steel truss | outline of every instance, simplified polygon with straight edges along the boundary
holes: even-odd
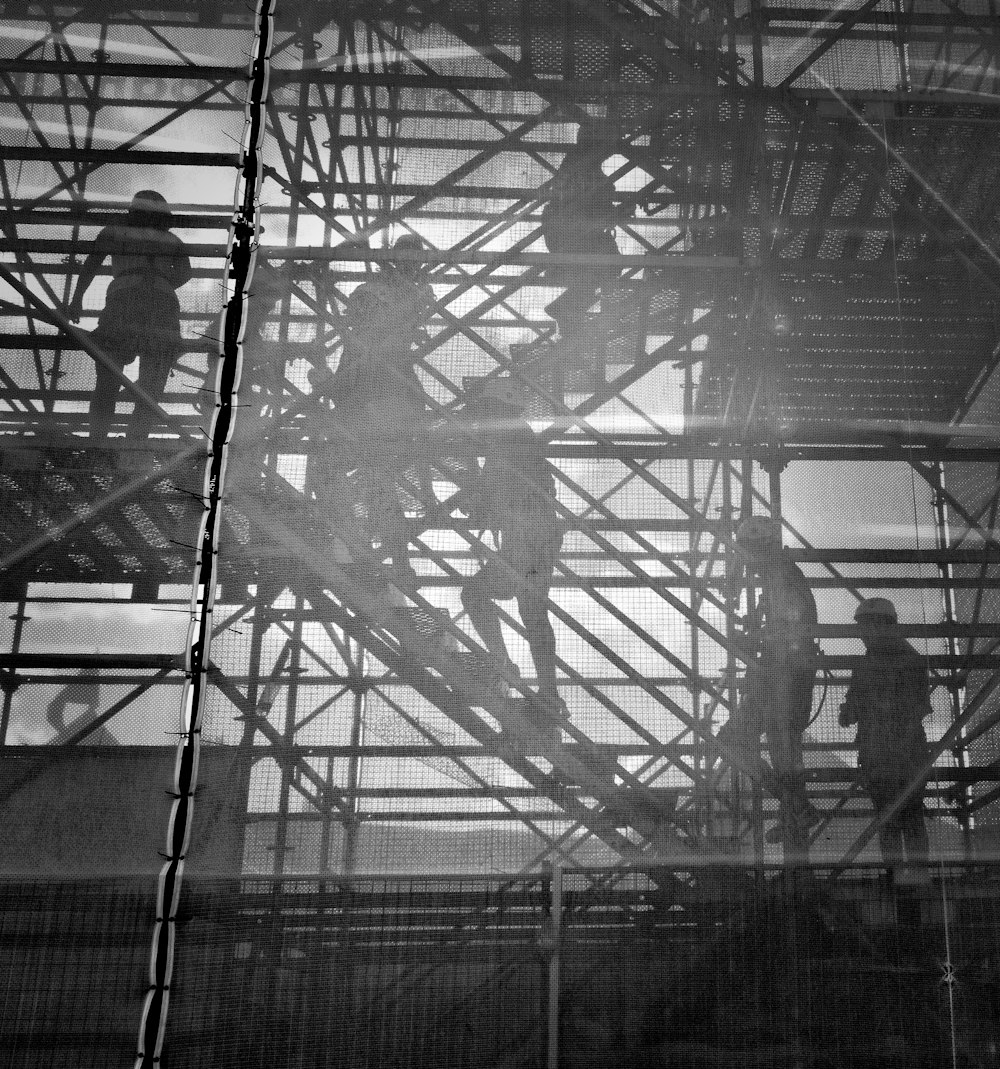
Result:
[[[877,590],[941,612],[905,627],[928,651],[941,713],[930,810],[968,834],[993,804],[1000,624],[995,602],[1000,447],[979,418],[998,356],[996,293],[995,37],[982,19],[938,3],[884,15],[871,2],[840,16],[807,9],[572,0],[540,6],[384,2],[278,6],[267,122],[261,249],[293,275],[268,329],[287,366],[275,426],[240,446],[256,470],[229,488],[229,530],[220,552],[220,601],[206,730],[241,752],[248,867],[275,873],[363,869],[371,838],[408,825],[481,827],[483,840],[519,829],[518,866],[598,855],[604,860],[762,858],[762,829],[775,815],[769,772],[714,743],[751,647],[741,623],[748,591],[730,540],[737,520],[753,511],[783,516],[788,541],[825,605],[843,614],[823,624],[825,692],[837,694],[849,671],[850,605]],[[14,624],[3,660],[3,742],[18,701],[35,689],[137,679],[136,690],[179,680],[181,660],[34,651],[24,632],[33,614],[97,583],[131,584],[102,602],[179,609],[199,517],[189,459],[204,452],[233,171],[245,80],[239,12],[218,4],[220,55],[193,48],[181,4],[137,24],[151,62],[124,61],[122,21],[84,6],[57,22],[7,8],[5,20],[46,33],[4,61],[7,113],[25,135],[0,158],[4,278],[26,288],[2,290],[2,493],[14,522],[4,535],[2,581]],[[436,303],[419,370],[443,420],[461,403],[463,376],[509,373],[530,383],[540,401],[567,537],[553,588],[563,693],[574,716],[561,779],[503,725],[507,707],[472,690],[461,666],[431,645],[419,622],[450,607],[478,552],[451,485],[431,515],[410,514],[412,562],[420,578],[413,619],[400,624],[332,556],[308,493],[320,452],[305,364],[336,364],[343,298],[385,259],[388,240],[408,231],[427,235]],[[174,214],[193,254],[198,297],[185,307],[183,368],[162,401],[168,422],[157,439],[92,444],[84,434],[91,385],[82,341],[62,315],[84,246],[152,167],[157,175],[195,175]],[[621,315],[596,321],[591,377],[560,391],[547,366],[518,363],[510,348],[548,335],[546,268],[562,262],[539,241],[543,193],[583,114],[597,114],[614,132],[620,223]],[[914,532],[892,544],[829,545],[782,508],[797,471],[861,467],[912,485]],[[818,733],[810,739],[810,793],[826,815],[832,862],[849,861],[875,831],[854,786],[851,746]],[[459,618],[446,624],[464,657],[480,656]],[[580,756],[593,747],[617,768],[613,784]],[[211,145],[178,141],[178,131],[215,124]],[[124,109],[127,134],[108,135],[110,110]],[[86,741],[87,727],[55,736],[55,746]],[[878,71],[860,69],[862,49],[876,50]],[[100,43],[96,52],[79,45],[81,26]],[[114,726],[106,708],[89,727]]]

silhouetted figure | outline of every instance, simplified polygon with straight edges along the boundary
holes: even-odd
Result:
[[[522,390],[508,379],[487,380],[478,396],[469,401],[467,413],[485,458],[472,489],[472,524],[494,533],[499,548],[463,586],[461,598],[470,620],[502,672],[516,676],[520,671],[511,659],[503,637],[497,601],[516,598],[538,680],[538,705],[551,724],[566,714],[556,684],[556,642],[548,611],[549,593],[564,531],[555,506],[555,477],[539,440],[524,415],[527,400]]]
[[[810,720],[818,655],[815,639],[817,605],[803,573],[782,547],[780,527],[768,518],[756,516],[739,525],[735,541],[761,583],[761,599],[755,610],[761,622],[759,656],[748,667],[737,711],[720,732],[720,739],[735,747],[752,746],[758,753],[761,731],[765,734],[771,764],[778,781],[781,825],[767,838],[785,843],[786,849],[802,852],[808,847],[808,829],[819,820],[819,814],[809,801],[806,789],[802,736]]]
[[[433,498],[431,470],[427,457],[427,438],[430,422],[429,399],[416,373],[417,347],[426,337],[425,328],[435,300],[419,255],[426,247],[418,237],[404,234],[392,247],[405,255],[387,261],[378,276],[358,287],[347,300],[341,318],[343,352],[332,378],[320,371],[313,386],[334,404],[330,448],[320,476],[327,488],[313,484],[318,497],[324,497],[340,522],[346,520],[345,538],[356,560],[361,548],[354,545],[362,531],[366,542],[379,544],[378,556],[391,559],[397,578],[408,584],[416,580],[408,560],[408,510],[425,508]]]
[[[932,712],[928,674],[924,660],[900,634],[895,606],[886,598],[873,598],[862,601],[854,614],[866,652],[853,669],[850,684],[839,717],[842,728],[857,724],[858,761],[861,781],[870,796],[877,815],[883,814],[911,784],[916,787],[911,797],[879,833],[882,856],[888,866],[897,866],[907,861],[916,864],[915,875],[925,877],[929,846],[923,806],[924,782],[914,783],[928,757],[928,744],[922,721]]]
[[[548,185],[548,199],[542,213],[542,232],[548,252],[586,257],[616,255],[619,251],[614,235],[616,219],[614,183],[603,173],[602,164],[614,150],[599,122],[581,122],[575,147],[569,150]],[[556,321],[560,335],[568,343],[585,342],[587,331],[586,314],[600,293],[603,301],[616,284],[618,273],[614,266],[583,263],[576,265],[555,265],[545,270],[546,279],[556,285],[565,286],[565,291],[547,306],[546,311]]]
[[[56,733],[53,741],[58,744],[71,737],[91,723],[99,715],[100,683],[80,679],[80,681],[67,683],[49,703],[46,709],[46,718]],[[118,740],[106,725],[102,724],[87,735],[84,741],[91,745],[118,745]]]
[[[164,197],[154,190],[137,192],[123,223],[102,228],[95,240],[94,246],[81,267],[67,316],[76,323],[82,316],[83,298],[104,263],[110,258],[112,279],[93,339],[120,371],[136,357],[140,359],[137,385],[158,402],[162,397],[170,372],[182,350],[179,301],[175,292],[192,277],[189,257],[183,242],[170,231],[171,217]],[[98,361],[94,396],[90,410],[91,436],[106,436],[112,423],[120,385],[111,372]],[[128,433],[148,435],[154,415],[137,400]]]
[[[408,443],[425,432],[428,420],[428,399],[415,369],[420,356],[416,349],[426,338],[425,330],[434,302],[434,292],[425,277],[425,266],[417,255],[426,248],[420,238],[406,234],[395,242],[392,249],[406,254],[400,258],[387,260],[379,274],[353,291],[342,310],[341,327],[344,348],[330,391],[343,421],[365,435],[367,440],[381,439],[384,448],[395,448],[405,456],[410,455]]]

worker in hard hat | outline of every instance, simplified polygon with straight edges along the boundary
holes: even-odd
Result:
[[[354,290],[345,303],[340,322],[344,348],[331,387],[331,396],[360,429],[402,440],[422,429],[429,401],[414,368],[419,358],[418,347],[427,340],[425,330],[435,299],[426,275],[426,263],[419,258],[426,248],[421,238],[407,233],[393,243],[392,254],[377,275]]]
[[[929,845],[923,806],[924,780],[919,778],[928,756],[928,744],[922,721],[931,713],[929,678],[925,662],[900,633],[896,608],[889,599],[879,597],[862,600],[854,616],[866,652],[854,667],[839,719],[842,727],[857,725],[858,762],[861,781],[871,798],[877,816],[882,814],[905,793],[909,798],[879,832],[883,860],[892,867],[907,862],[917,865],[919,874],[926,874]]]
[[[355,498],[350,507],[371,541],[379,545],[378,556],[391,559],[399,578],[410,585],[416,579],[408,560],[409,529],[406,512],[424,510],[433,499],[432,476],[427,456],[430,401],[415,370],[435,298],[426,276],[425,245],[421,238],[409,234],[398,238],[378,275],[357,288],[346,300],[340,320],[343,349],[337,368],[328,382],[324,373],[312,383],[314,390],[335,403],[329,426],[331,442],[322,477],[341,486],[344,493]]]
[[[769,841],[783,841],[787,848],[806,849],[809,828],[819,820],[819,814],[807,797],[802,737],[810,720],[818,656],[815,634],[817,623],[817,605],[805,576],[781,545],[781,526],[768,518],[754,515],[742,523],[735,534],[736,545],[761,585],[761,597],[754,610],[760,624],[757,660],[749,663],[737,711],[719,735],[729,745],[751,738],[757,750],[761,731],[765,734],[771,765],[776,777],[780,806],[780,824],[768,834]]]
[[[545,271],[546,280],[565,287],[565,291],[547,306],[546,311],[557,323],[560,336],[568,342],[584,341],[585,315],[600,293],[604,300],[616,284],[618,273],[612,265],[584,261],[587,257],[616,255],[619,251],[614,234],[617,213],[614,203],[615,187],[601,166],[616,149],[603,125],[592,119],[581,122],[575,146],[568,151],[546,190],[547,198],[542,214],[542,233],[548,252],[582,257],[580,263],[555,264]]]
[[[154,402],[160,402],[170,374],[182,351],[180,307],[176,291],[193,277],[187,247],[171,230],[172,218],[166,199],[157,190],[143,190],[135,194],[123,223],[106,226],[97,235],[94,246],[82,264],[66,316],[75,323],[83,317],[83,299],[104,263],[110,259],[111,282],[92,337],[111,365],[97,362],[95,387],[89,415],[91,437],[103,437],[111,428],[121,380],[114,375],[139,357],[137,384]],[[147,434],[155,418],[147,406],[136,399],[128,433]]]
[[[526,418],[528,399],[519,385],[502,377],[475,386],[466,408],[466,416],[477,434],[484,461],[469,489],[471,525],[493,533],[497,548],[464,584],[460,598],[473,626],[492,655],[499,674],[517,677],[520,673],[504,642],[497,602],[515,597],[538,680],[537,704],[549,725],[557,725],[566,712],[557,689],[555,636],[548,613],[549,592],[564,533],[555,505],[555,478],[540,441]]]

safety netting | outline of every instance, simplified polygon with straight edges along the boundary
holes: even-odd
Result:
[[[6,979],[0,1009],[0,1063],[13,1067],[386,1066],[985,1066],[997,1064],[995,877],[997,672],[996,197],[990,10],[942,3],[853,2],[835,12],[622,0],[211,3],[38,5],[0,4],[0,929]]]

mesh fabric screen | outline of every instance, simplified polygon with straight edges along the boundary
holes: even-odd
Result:
[[[995,120],[987,9],[854,3],[835,11],[653,2],[229,4],[1,6],[0,495],[0,893],[9,978],[0,1013],[0,1044],[12,1067],[150,1065],[180,1066],[245,1066],[976,1065],[996,1063],[994,877],[996,417]],[[928,687],[924,705],[897,687],[875,711],[904,725],[916,750],[884,730],[875,757],[898,756],[898,768],[873,779],[864,726],[851,723],[866,646],[854,612],[875,597],[892,600],[894,649]],[[765,554],[739,533],[750,518],[771,518]],[[809,668],[794,721],[788,679],[796,657]],[[212,604],[210,645],[192,628]],[[794,634],[775,656],[779,618]],[[207,652],[204,688],[189,678]]]

